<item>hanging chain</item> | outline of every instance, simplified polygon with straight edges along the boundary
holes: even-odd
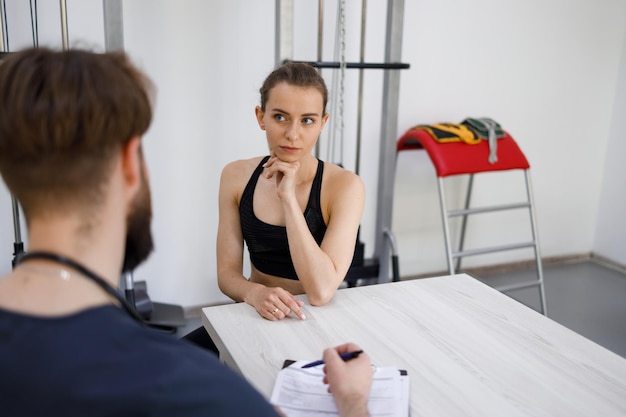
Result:
[[[327,159],[343,167],[343,151],[344,113],[343,109],[345,90],[344,84],[346,63],[345,52],[346,45],[345,38],[345,0],[341,0],[337,2],[337,14],[335,32],[335,41],[333,59],[340,62],[339,72],[333,70],[331,90],[330,111],[331,116],[329,128],[329,137],[327,151]],[[339,159],[335,158],[338,152],[340,155]]]
[[[339,20],[340,22],[340,76],[339,101],[338,105],[339,107],[339,117],[340,121],[339,126],[340,132],[339,136],[340,150],[340,160],[343,164],[344,132],[344,106],[345,84],[345,76],[346,62],[345,51],[346,47],[345,20],[345,0],[340,0]]]
[[[330,92],[329,108],[328,112],[331,116],[327,130],[328,134],[328,141],[326,149],[326,160],[335,163],[341,163],[335,158],[336,152],[336,147],[337,125],[338,117],[335,117],[337,113],[338,87],[338,71],[332,71],[332,79],[329,92]],[[340,29],[339,9],[340,5],[337,1],[337,11],[335,23],[333,54],[333,61],[339,61],[339,51],[340,37],[338,36]]]

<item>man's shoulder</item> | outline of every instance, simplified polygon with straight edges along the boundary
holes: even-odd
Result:
[[[173,400],[173,404],[179,403],[181,399],[188,399],[197,402],[198,408],[205,407],[214,415],[226,416],[247,415],[270,416],[275,415],[273,409],[261,395],[244,379],[221,363],[214,354],[182,340],[159,337],[159,342],[145,344],[147,356],[152,362],[151,366],[161,368],[157,372],[162,378],[156,391],[167,392],[166,396]]]
[[[25,415],[45,414],[46,409],[62,410],[64,415],[79,415],[87,409],[100,411],[81,415],[118,415],[133,410],[138,414],[155,415],[221,415],[225,416],[254,415],[251,406],[267,411],[256,415],[273,415],[271,406],[241,377],[220,363],[215,355],[168,334],[134,323],[114,308],[107,307],[90,311],[69,320],[60,319],[54,324],[30,326],[30,320],[24,320],[29,332],[27,340],[0,346],[8,363],[4,367],[7,387],[0,380],[0,388],[16,394],[8,410],[26,410]],[[18,393],[43,392],[50,393],[39,397],[36,404]],[[18,351],[18,346],[37,346],[38,355],[34,357],[22,348]],[[52,380],[63,381],[58,387],[49,385]]]

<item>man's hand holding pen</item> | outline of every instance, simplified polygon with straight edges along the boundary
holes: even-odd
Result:
[[[370,357],[357,345],[353,343],[348,343],[337,347],[325,349],[323,354],[324,368],[324,382],[329,385],[328,391],[333,395],[341,416],[368,416],[367,404],[373,376]],[[349,360],[344,358],[340,355],[352,356]]]

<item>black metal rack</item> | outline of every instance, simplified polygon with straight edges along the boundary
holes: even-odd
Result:
[[[410,63],[378,63],[356,62],[346,62],[344,66],[348,69],[374,69],[393,70],[410,69]],[[305,63],[317,68],[334,68],[336,69],[341,68],[341,62],[327,61],[307,61],[285,60],[283,62],[288,62]]]
[[[276,62],[295,62],[306,63],[317,68],[372,70],[379,69],[384,71],[379,162],[379,174],[375,245],[373,258],[364,259],[364,243],[358,239],[354,259],[345,279],[348,286],[354,286],[362,279],[369,283],[375,279],[379,283],[399,280],[399,264],[395,238],[391,230],[393,180],[395,168],[399,86],[399,70],[409,69],[411,64],[399,62],[401,58],[402,29],[404,13],[404,0],[387,0],[387,9],[385,51],[384,62],[364,62],[364,37],[366,0],[362,3],[361,45],[360,62],[352,62],[322,61],[323,29],[323,1],[320,0],[318,8],[318,45],[317,60],[311,61],[293,60],[293,32],[294,0],[276,0]],[[358,129],[360,129],[362,81],[362,75],[359,81],[359,90]],[[355,173],[359,173],[360,130],[357,130],[357,159]]]

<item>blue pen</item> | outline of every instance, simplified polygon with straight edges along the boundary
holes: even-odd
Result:
[[[339,355],[344,361],[349,361],[347,360],[353,359],[359,356],[364,351],[360,350],[359,351],[349,352],[344,353]],[[302,368],[306,368],[313,367],[324,364],[324,360],[319,360],[312,362],[302,366]]]

